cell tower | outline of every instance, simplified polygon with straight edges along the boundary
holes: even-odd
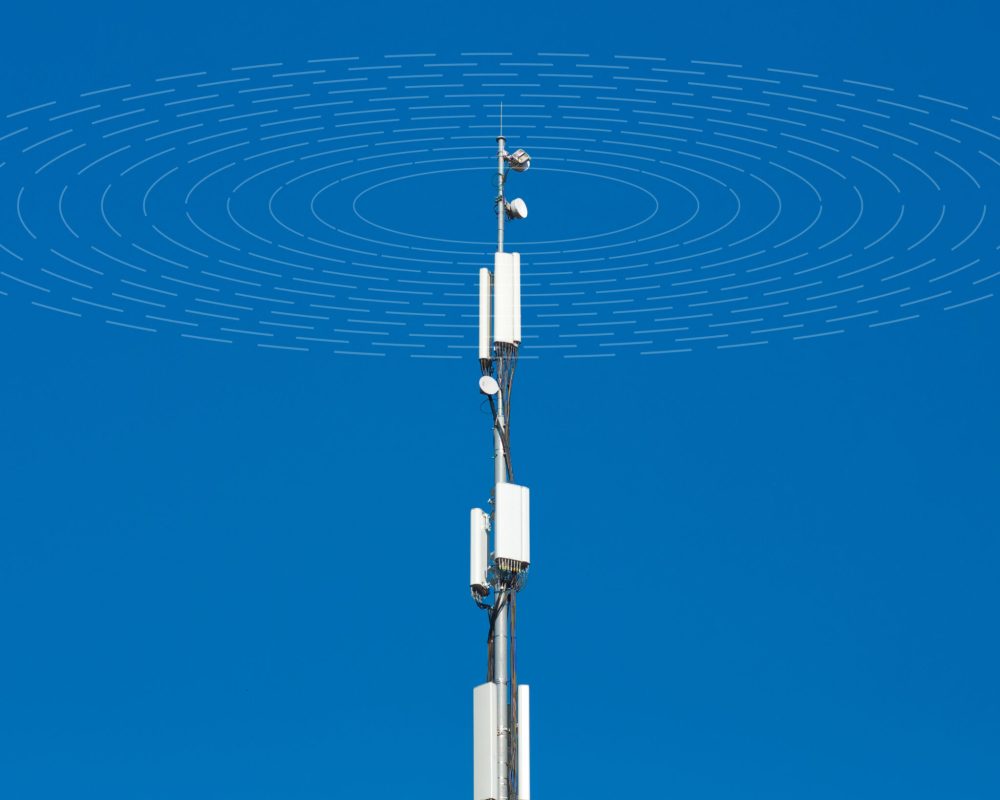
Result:
[[[506,202],[505,183],[509,171],[522,172],[530,167],[530,157],[522,149],[508,154],[501,126],[501,133],[498,137],[497,196],[498,241],[493,271],[482,267],[479,277],[479,359],[482,375],[479,381],[480,392],[487,397],[493,417],[494,484],[491,501],[492,514],[475,507],[470,514],[470,583],[472,596],[477,605],[489,614],[486,683],[475,687],[473,699],[474,800],[530,800],[529,686],[516,681],[516,597],[525,584],[530,563],[529,488],[515,484],[510,445],[511,396],[521,337],[520,253],[504,253],[504,220],[524,219],[529,214],[523,199]]]

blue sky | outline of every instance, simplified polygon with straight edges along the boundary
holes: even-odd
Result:
[[[351,357],[315,342],[295,351],[185,339],[131,306],[121,319],[157,329],[155,335],[39,307],[33,289],[9,278],[0,287],[0,605],[0,793],[9,798],[294,798],[464,795],[471,780],[471,687],[482,680],[485,622],[466,594],[467,510],[489,497],[490,435],[471,358]],[[995,797],[1000,788],[996,632],[998,387],[996,298],[945,311],[946,298],[917,318],[875,328],[863,317],[838,334],[805,340],[769,334],[767,345],[643,356],[623,346],[614,357],[563,359],[602,352],[598,345],[546,350],[580,333],[534,310],[536,356],[518,369],[513,446],[519,478],[533,489],[533,576],[519,603],[519,677],[532,685],[534,793],[697,798]],[[985,3],[845,3],[589,8],[547,3],[508,9],[499,29],[483,5],[174,4],[168,9],[119,4],[17,7],[2,32],[3,114],[53,101],[68,109],[91,89],[196,72],[228,76],[233,66],[352,56],[369,65],[399,53],[586,53],[593,62],[633,53],[774,78],[773,68],[805,72],[875,108],[879,96],[851,81],[893,87],[898,98],[939,97],[968,108],[935,106],[937,116],[997,128],[992,41],[997,13]],[[897,231],[878,246],[900,259],[947,205],[928,256],[939,264],[971,249],[976,265],[938,282],[964,299],[985,295],[998,257],[990,223],[953,249],[997,198],[996,174],[965,135],[914,148],[913,163],[941,168],[938,191],[910,172],[897,197],[865,167],[822,185],[822,219],[803,240],[849,226],[857,213],[850,184],[870,198],[849,250],[862,251],[907,206]],[[542,241],[629,226],[650,212],[679,221],[688,195],[672,184],[653,193],[582,174],[536,138],[535,164],[515,185],[532,206],[530,219],[509,229],[510,245],[532,253]],[[108,234],[92,214],[105,172],[95,166],[65,194],[71,237],[50,205],[25,194],[26,235],[12,211],[20,185],[56,198],[63,173],[33,173],[44,146],[4,150],[2,244],[25,254],[2,271],[52,288],[43,304],[66,309],[78,293],[40,268],[71,275],[33,248],[52,247],[74,258]],[[344,236],[361,232],[351,211],[403,233],[488,243],[493,229],[487,169],[437,173],[355,194],[321,193],[316,210]],[[185,206],[213,233],[224,220],[211,189],[188,205],[168,181],[147,215],[130,217],[126,201],[108,207],[125,240],[143,244],[152,224],[171,235]],[[812,220],[808,194],[784,171],[754,168],[786,197],[780,224],[796,232]],[[749,200],[738,221],[748,234],[771,219],[766,193],[747,177],[732,182]],[[233,213],[263,233],[262,189],[239,193]],[[704,182],[705,232],[728,217],[727,199]],[[978,166],[976,191],[936,153]],[[293,226],[307,215],[299,194],[276,210]],[[881,170],[894,163],[881,139],[865,160]],[[896,300],[875,299],[876,320],[898,319]],[[872,119],[871,125],[909,136],[937,135]],[[594,266],[566,265],[573,281]],[[542,275],[539,253],[523,269]],[[890,269],[871,279],[894,287]]]

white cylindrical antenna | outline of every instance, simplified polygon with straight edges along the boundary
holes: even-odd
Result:
[[[512,296],[513,308],[512,312],[513,330],[513,342],[520,345],[521,339],[521,298],[520,275],[520,255],[517,251],[512,254]]]
[[[487,537],[488,517],[481,508],[472,508],[470,514],[470,587],[473,591],[481,596],[485,596],[488,592],[487,572],[488,544]]]
[[[489,360],[491,356],[491,280],[490,271],[485,267],[480,269],[479,278],[479,360]]]
[[[520,683],[517,688],[517,796],[517,800],[530,800],[530,702],[529,685]]]

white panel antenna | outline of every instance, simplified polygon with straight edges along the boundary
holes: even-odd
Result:
[[[520,254],[516,252],[511,253],[512,259],[512,271],[513,335],[513,342],[520,345],[521,339],[521,296],[520,273]]]
[[[530,493],[529,488],[510,483],[498,483],[495,488],[495,541],[494,562],[501,569],[517,572],[526,570],[530,563]]]
[[[529,685],[520,683],[517,688],[517,800],[530,800],[530,700]]]
[[[491,325],[491,276],[488,268],[480,268],[479,277],[479,359],[482,361],[491,359],[490,349],[491,341],[490,331]]]
[[[475,686],[473,700],[474,800],[495,800],[499,798],[498,779],[498,697],[495,683],[488,683]]]
[[[515,292],[513,254],[498,252],[495,256],[493,281],[494,287],[494,341],[513,344],[515,340],[514,296]]]
[[[487,579],[488,546],[487,533],[489,522],[488,516],[482,509],[473,508],[470,513],[470,587],[474,594],[480,597],[484,596],[488,593],[489,587]]]

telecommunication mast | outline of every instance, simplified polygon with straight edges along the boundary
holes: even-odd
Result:
[[[492,272],[484,267],[479,272],[479,391],[488,398],[493,420],[494,478],[490,513],[475,507],[470,513],[470,584],[473,600],[489,615],[486,682],[474,688],[473,704],[474,800],[530,800],[529,686],[517,683],[516,654],[516,597],[525,584],[530,563],[529,488],[515,483],[510,444],[511,395],[521,337],[520,253],[504,253],[504,221],[527,218],[528,211],[523,199],[505,200],[505,182],[510,171],[523,172],[530,167],[530,157],[522,149],[508,154],[502,130],[497,139],[497,245]]]

